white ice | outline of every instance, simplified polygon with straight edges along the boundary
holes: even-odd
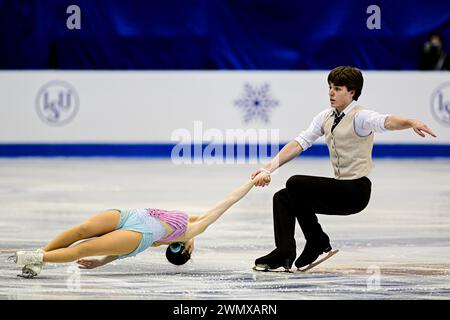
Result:
[[[307,273],[259,273],[252,270],[254,259],[274,249],[272,218],[272,197],[292,174],[302,174],[332,176],[329,160],[303,157],[288,164],[275,174],[269,187],[255,188],[196,240],[196,248],[191,261],[185,266],[177,267],[165,262],[164,247],[150,249],[133,258],[118,261],[97,269],[77,270],[75,263],[46,265],[40,276],[33,279],[17,278],[20,267],[6,260],[13,250],[41,247],[58,233],[105,209],[154,207],[168,209],[179,209],[194,214],[206,210],[247,179],[258,164],[222,165],[175,165],[169,160],[95,158],[87,159],[24,159],[0,159],[0,299],[450,299],[450,160],[399,160],[375,159],[371,203],[362,213],[349,216],[319,216],[319,221],[332,240],[333,248],[341,250],[337,255]],[[296,234],[298,255],[305,243],[298,225]]]

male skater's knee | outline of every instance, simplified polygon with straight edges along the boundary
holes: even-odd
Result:
[[[288,190],[285,188],[276,192],[273,196],[273,204],[277,204],[278,203],[287,201],[289,196],[288,195]]]
[[[298,175],[293,175],[295,176],[291,176],[286,182],[286,188],[289,192],[298,191],[304,190],[307,186],[307,182],[304,176]]]

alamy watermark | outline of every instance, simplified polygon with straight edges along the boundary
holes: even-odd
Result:
[[[180,128],[173,131],[170,140],[178,143],[172,148],[171,155],[171,159],[174,164],[243,164],[247,163],[251,164],[264,163],[268,161],[278,153],[280,148],[279,133],[278,129],[230,129],[222,130],[215,128],[203,129],[203,121],[194,121],[192,132],[185,128]]]
[[[367,268],[366,273],[371,275],[367,278],[366,285],[367,291],[372,291],[379,290],[381,287],[381,271],[380,267],[375,265],[372,265]]]
[[[81,28],[81,10],[79,6],[77,5],[71,5],[67,7],[66,12],[66,13],[71,15],[66,19],[66,25],[67,29],[72,30],[77,29],[75,30],[80,30]]]
[[[77,30],[81,30],[81,8],[77,5],[71,5],[66,8],[66,13],[71,15],[66,19],[66,25],[67,29],[72,30],[76,29]],[[367,7],[366,13],[371,15],[366,19],[366,27],[370,30],[381,29],[381,8],[377,5],[371,5]]]
[[[377,5],[369,5],[371,6],[367,7],[366,13],[371,15],[367,18],[366,23],[366,27],[370,30],[379,29],[377,30],[381,29],[381,10],[379,6]]]
[[[68,279],[66,281],[66,285],[67,289],[72,290],[80,290],[81,288],[81,274],[80,270],[77,266],[73,265],[72,265],[67,268],[66,274],[67,272],[69,275]]]

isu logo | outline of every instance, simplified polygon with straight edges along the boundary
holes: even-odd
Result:
[[[431,98],[431,109],[432,113],[436,120],[445,125],[450,126],[450,81],[441,85],[436,89],[434,91]]]
[[[66,124],[73,120],[73,119],[77,113],[79,105],[79,98],[73,86],[63,81],[51,81],[43,86],[38,92],[36,100],[36,108],[39,116],[46,124],[57,126],[61,126]]]

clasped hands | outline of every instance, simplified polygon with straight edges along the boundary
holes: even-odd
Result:
[[[251,178],[254,182],[254,185],[259,187],[263,187],[269,185],[271,181],[271,176],[270,178],[271,171],[267,169],[263,168],[259,168],[254,172],[252,173]]]

